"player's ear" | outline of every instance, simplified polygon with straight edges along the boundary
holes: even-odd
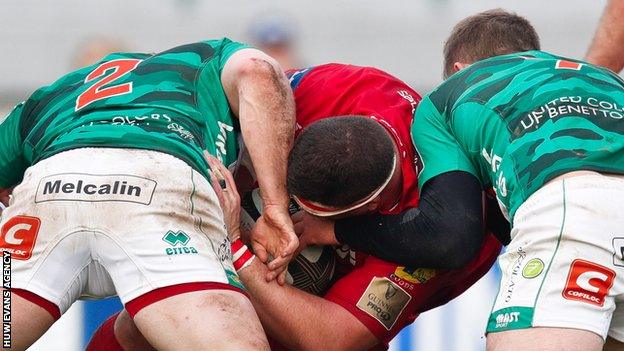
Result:
[[[460,71],[460,70],[465,68],[469,66],[471,64],[459,62],[455,62],[453,66],[453,73]]]

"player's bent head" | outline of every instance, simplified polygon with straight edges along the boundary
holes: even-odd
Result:
[[[444,79],[455,73],[454,66],[456,62],[470,64],[477,61],[494,56],[532,50],[540,50],[539,36],[528,20],[516,14],[499,9],[492,9],[466,18],[456,24],[444,45]]]
[[[377,122],[364,116],[340,116],[321,120],[312,124],[303,130],[295,142],[288,161],[288,171],[287,186],[290,193],[299,198],[333,207],[344,207],[361,200],[382,186],[394,168],[395,145],[388,132]]]

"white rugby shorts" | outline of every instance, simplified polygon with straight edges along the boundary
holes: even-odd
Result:
[[[620,341],[624,341],[624,229],[624,176],[595,174],[573,177],[551,182],[534,193],[520,206],[515,215],[512,232],[512,241],[499,259],[502,276],[500,287],[487,328],[488,333],[535,327],[552,327],[581,329],[596,333],[604,339],[609,335]]]
[[[236,290],[241,287],[232,265],[230,247],[217,197],[208,181],[184,162],[170,155],[149,150],[100,148],[81,148],[60,153],[38,163],[28,169],[21,184],[15,188],[10,205],[2,214],[0,248],[12,252],[12,288],[26,290],[56,305],[63,314],[77,298],[85,297],[100,298],[117,294],[126,305],[131,301],[139,301],[132,313],[154,301],[182,292],[215,288]],[[138,298],[149,292],[173,285],[178,288],[164,290],[161,294],[141,303]]]

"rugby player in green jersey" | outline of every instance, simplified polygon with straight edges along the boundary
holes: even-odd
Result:
[[[93,65],[65,75],[51,85],[38,90],[16,107],[0,126],[0,198],[15,186],[10,204],[2,213],[0,249],[12,255],[12,348],[23,351],[36,340],[79,298],[118,295],[144,336],[158,349],[267,350],[268,346],[262,327],[235,273],[221,209],[208,179],[204,150],[228,164],[236,160],[240,133],[256,169],[265,206],[253,243],[256,254],[265,262],[270,254],[276,258],[269,266],[276,272],[285,266],[298,244],[287,209],[289,198],[285,188],[286,164],[294,133],[294,103],[288,81],[275,61],[263,53],[225,38],[188,44],[156,54],[113,53]]]
[[[392,254],[401,264],[440,267],[461,264],[482,237],[481,191],[494,187],[500,207],[512,225],[510,246],[499,258],[502,274],[500,289],[487,325],[489,350],[601,350],[608,337],[607,347],[621,347],[624,340],[624,308],[618,307],[624,296],[624,116],[624,82],[611,71],[580,61],[557,56],[539,50],[539,39],[534,29],[524,18],[499,10],[491,10],[465,19],[456,26],[445,45],[445,82],[424,98],[417,108],[412,130],[413,141],[420,155],[416,158],[421,194],[419,207],[395,217],[352,218],[330,223],[317,220],[306,224],[325,234],[321,235],[303,229],[302,243],[345,243],[383,258]]]

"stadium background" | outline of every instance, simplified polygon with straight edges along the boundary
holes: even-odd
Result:
[[[441,81],[441,45],[454,24],[463,17],[485,9],[500,7],[514,11],[528,18],[539,32],[544,50],[571,57],[583,57],[606,1],[556,0],[545,1],[529,0],[521,2],[484,0],[473,1],[451,0],[340,1],[330,0],[300,1],[276,0],[246,0],[227,2],[208,0],[109,0],[102,2],[79,0],[34,1],[29,0],[6,0],[0,14],[0,117],[12,106],[26,97],[32,90],[48,83],[70,70],[86,54],[80,50],[93,40],[115,47],[144,52],[159,51],[175,45],[204,39],[225,36],[242,41],[255,41],[259,44],[289,39],[294,60],[303,67],[332,61],[379,67],[399,77],[424,94]],[[424,314],[410,327],[405,329],[392,343],[391,350],[482,350],[484,341],[482,334],[496,288],[497,272],[496,268],[464,295],[443,307]],[[82,350],[91,333],[104,318],[121,305],[114,299],[96,302],[79,302],[37,343],[29,350]]]

